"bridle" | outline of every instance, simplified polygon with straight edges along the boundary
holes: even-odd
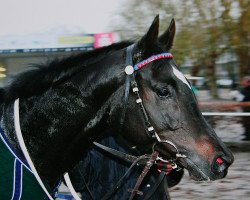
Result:
[[[145,166],[137,181],[135,187],[130,191],[131,193],[130,200],[134,198],[136,194],[140,194],[142,193],[138,190],[143,180],[149,171],[153,164],[158,160],[165,162],[170,162],[159,157],[159,152],[155,151],[154,148],[155,145],[161,143],[166,143],[172,146],[176,151],[175,158],[171,161],[177,169],[177,166],[173,160],[177,160],[179,158],[186,158],[187,156],[183,154],[180,154],[178,149],[176,145],[172,142],[168,140],[162,140],[152,125],[146,110],[143,104],[142,98],[140,97],[138,85],[135,78],[135,72],[139,70],[151,62],[161,59],[172,59],[173,57],[171,53],[163,53],[151,56],[147,59],[140,62],[133,66],[133,52],[135,44],[126,47],[126,65],[125,70],[126,76],[125,85],[124,100],[123,109],[121,114],[120,125],[120,132],[123,126],[128,103],[129,96],[131,88],[136,97],[136,103],[138,104],[143,115],[145,125],[148,136],[155,141],[151,151],[153,151],[151,155],[144,155],[137,157],[129,168],[124,175],[118,182],[115,186],[113,190],[112,190],[104,196],[103,200],[109,199],[121,185],[122,182],[133,167],[137,164],[142,160],[145,162],[142,162]],[[118,151],[100,144],[96,142],[92,143],[100,149],[109,153],[126,161],[129,161],[128,157],[133,157],[133,156]]]
[[[133,64],[133,51],[135,44],[132,44],[126,48],[126,62],[125,73],[127,74],[126,81],[125,95],[125,103],[129,102],[126,98],[128,98],[129,94],[126,94],[127,91],[129,91],[128,87],[132,86],[132,90],[135,94],[137,99],[136,98],[136,102],[139,106],[142,112],[144,119],[147,133],[155,142],[152,148],[153,152],[151,155],[154,154],[155,150],[154,151],[154,146],[158,144],[166,143],[173,147],[176,151],[175,156],[176,157],[170,160],[175,166],[176,168],[180,167],[175,164],[175,163],[179,158],[185,159],[189,166],[197,170],[200,174],[202,176],[208,180],[210,180],[208,176],[196,165],[195,165],[193,161],[185,155],[180,153],[176,145],[171,141],[166,139],[162,140],[154,128],[151,124],[147,113],[145,107],[144,107],[142,98],[140,97],[139,90],[135,77],[135,72],[139,70],[148,64],[156,60],[163,59],[172,59],[173,55],[170,53],[163,53],[155,55],[152,56],[134,65]],[[158,156],[157,156],[155,160],[160,160],[166,162],[169,160],[165,160]],[[190,87],[186,81],[184,79],[184,83],[186,84]]]
[[[134,44],[127,47],[126,52],[126,65],[125,72],[127,75],[126,79],[125,94],[125,98],[124,103],[127,104],[128,102],[129,92],[129,88],[131,84],[132,88],[132,91],[135,93],[136,97],[136,102],[139,106],[144,118],[147,134],[154,140],[156,140],[156,143],[166,143],[172,146],[176,151],[175,157],[178,158],[186,158],[187,156],[183,154],[180,154],[178,149],[176,145],[172,142],[168,140],[162,140],[150,122],[147,112],[143,104],[143,101],[141,97],[140,98],[139,90],[135,77],[135,71],[139,70],[151,62],[161,59],[172,59],[173,57],[171,53],[163,53],[155,55],[152,56],[147,59],[140,62],[135,65],[133,65],[133,50],[135,45]],[[129,85],[128,82],[130,83]],[[125,112],[127,111],[122,111]],[[123,117],[126,115],[122,116]]]

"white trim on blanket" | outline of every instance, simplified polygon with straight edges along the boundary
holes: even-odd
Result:
[[[73,186],[69,177],[69,175],[70,174],[66,173],[64,175],[65,182],[72,195],[75,199],[76,200],[81,200],[81,199],[78,195]]]

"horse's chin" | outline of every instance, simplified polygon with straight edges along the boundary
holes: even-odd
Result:
[[[187,158],[188,159],[180,159],[178,163],[179,166],[186,169],[188,171],[191,178],[192,179],[196,181],[209,181],[213,180],[209,174],[208,176],[209,172],[206,172],[198,167],[194,162]]]
[[[212,180],[208,177],[204,177],[199,174],[197,174],[191,173],[189,170],[189,174],[190,178],[196,181],[210,181]]]
[[[189,171],[189,174],[191,178],[192,179],[196,181],[213,181],[215,180],[224,178],[227,174],[227,172],[224,173],[220,175],[216,176],[208,177],[209,176],[205,177],[204,177],[199,174],[193,173]]]

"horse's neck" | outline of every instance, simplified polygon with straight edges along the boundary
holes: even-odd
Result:
[[[94,119],[98,112],[102,114],[105,110],[101,111],[103,107],[100,102],[108,99],[120,85],[115,76],[117,68],[111,61],[108,69],[100,68],[101,72],[94,71],[99,65],[92,65],[93,72],[83,72],[74,77],[66,83],[53,87],[41,95],[27,99],[20,99],[20,119],[22,132],[27,148],[38,171],[41,175],[49,179],[50,182],[54,182],[58,177],[71,168],[80,160],[90,143],[90,137],[94,130],[95,132],[99,125],[103,126],[102,116],[97,116],[101,119]],[[89,128],[90,124],[99,120],[99,124],[95,124],[92,128]],[[9,133],[13,130],[13,126],[8,124]],[[108,90],[100,92],[104,88],[108,88]],[[12,134],[12,140],[15,140],[15,136]],[[6,119],[7,124],[11,116]],[[81,81],[81,83],[76,84],[74,83]]]
[[[0,108],[1,110],[1,120],[0,125],[4,135],[5,135],[5,137],[8,141],[8,142],[21,159],[24,159],[24,157],[21,150],[19,145],[17,141],[17,137],[15,133],[14,122],[14,109],[13,104],[7,104],[9,105],[1,104]]]

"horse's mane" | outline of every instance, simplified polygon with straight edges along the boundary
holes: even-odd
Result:
[[[106,47],[101,48],[86,52],[80,53],[76,55],[72,55],[68,57],[60,59],[55,59],[46,63],[29,65],[29,69],[15,76],[10,83],[6,86],[0,89],[0,102],[10,102],[18,98],[29,97],[40,93],[46,90],[56,83],[66,79],[72,76],[78,72],[83,69],[83,67],[91,63],[95,63],[109,53],[127,47],[132,43],[129,41],[123,41],[125,42],[116,43]]]

